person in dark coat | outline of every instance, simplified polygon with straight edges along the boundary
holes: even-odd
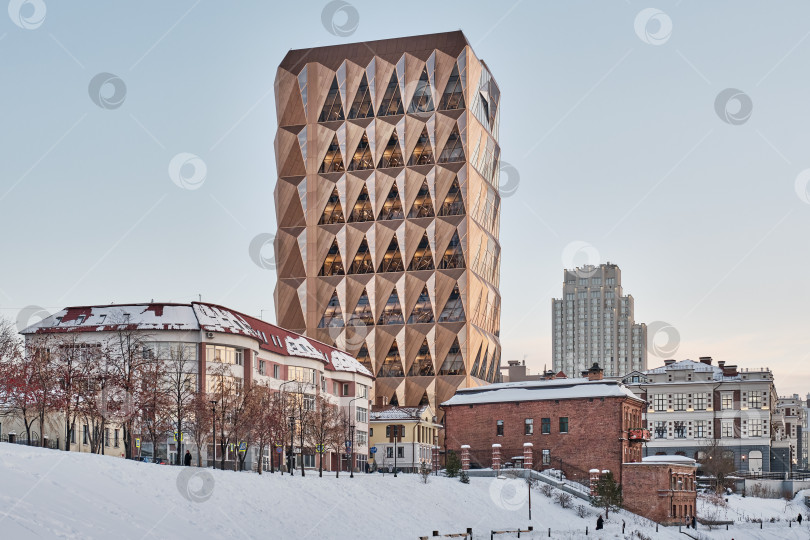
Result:
[[[696,529],[696,516],[692,516],[691,523],[692,528],[695,529]]]
[[[601,515],[599,515],[597,520],[596,529],[597,530],[602,530],[603,528],[603,519]]]
[[[801,514],[799,514],[797,518],[797,520],[799,524],[800,525],[801,525],[803,518]]]
[[[184,464],[185,466],[189,466],[191,465],[192,457],[189,450],[187,450],[185,455],[184,458]]]

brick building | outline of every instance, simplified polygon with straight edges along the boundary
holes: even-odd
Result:
[[[587,372],[588,378],[555,378],[550,380],[503,383],[459,390],[451,399],[443,403],[445,432],[445,451],[453,450],[460,453],[461,445],[470,445],[470,463],[472,467],[492,467],[492,446],[499,443],[503,465],[520,465],[524,452],[524,443],[532,443],[534,469],[561,468],[570,479],[587,480],[590,468],[611,469],[620,482],[623,463],[642,461],[641,443],[647,436],[642,427],[643,401],[616,380],[602,380],[602,370],[596,365]]]
[[[650,456],[643,458],[642,462],[626,464],[624,471],[624,485],[623,494],[624,508],[661,524],[684,524],[695,514],[696,504],[696,468],[695,459],[679,456]]]

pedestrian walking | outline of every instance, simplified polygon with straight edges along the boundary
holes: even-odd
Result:
[[[189,450],[187,450],[185,455],[184,458],[184,465],[186,466],[190,466],[192,461],[192,455],[191,455]]]
[[[797,518],[797,522],[798,520],[799,525],[801,525],[803,518],[800,512]]]
[[[602,517],[601,514],[598,517],[596,526],[596,530],[602,530],[603,528],[603,524],[604,522]]]

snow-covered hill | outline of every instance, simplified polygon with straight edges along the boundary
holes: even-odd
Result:
[[[628,513],[612,516],[604,531],[594,532],[597,510],[586,506],[587,517],[578,517],[575,507],[583,501],[574,498],[572,508],[564,509],[535,489],[532,494],[532,518],[529,522],[526,483],[517,479],[472,478],[470,484],[462,484],[456,479],[432,477],[425,486],[417,475],[364,475],[318,478],[317,473],[304,477],[215,471],[139,463],[95,455],[59,452],[0,443],[0,537],[5,538],[236,538],[289,539],[308,538],[363,539],[416,539],[437,530],[442,534],[462,532],[472,526],[476,538],[490,538],[490,530],[533,526],[538,533],[520,538],[546,538],[551,527],[553,538],[583,538],[588,525],[591,539],[640,538],[630,535],[637,531],[650,538],[687,538],[671,528],[656,533],[646,522]],[[772,529],[769,537],[751,529],[750,536],[714,532],[710,538],[774,538]],[[781,528],[779,538],[808,538],[806,522],[804,530]],[[621,534],[621,520],[626,520],[626,535]],[[495,538],[515,538],[512,534]]]

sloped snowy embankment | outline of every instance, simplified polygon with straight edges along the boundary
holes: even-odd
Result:
[[[305,477],[226,472],[138,463],[96,455],[59,452],[0,443],[0,528],[3,538],[238,538],[287,539],[310,538],[349,539],[416,539],[437,530],[442,534],[460,532],[472,526],[476,538],[489,538],[489,530],[532,526],[543,534],[524,535],[520,538],[546,538],[550,526],[553,538],[583,538],[586,524],[593,539],[621,538],[621,518],[627,521],[627,539],[635,529],[652,538],[682,538],[675,529],[661,529],[659,535],[632,514],[613,515],[604,532],[593,533],[597,510],[588,507],[585,519],[577,516],[575,508],[581,501],[574,499],[573,508],[563,509],[537,491],[532,491],[532,522],[528,520],[526,483],[515,479],[472,478],[467,486],[454,479],[434,477],[424,486],[417,475],[364,475],[318,478],[316,472]],[[803,536],[779,536],[783,538],[807,538],[806,527]],[[512,534],[495,538],[515,538]]]

